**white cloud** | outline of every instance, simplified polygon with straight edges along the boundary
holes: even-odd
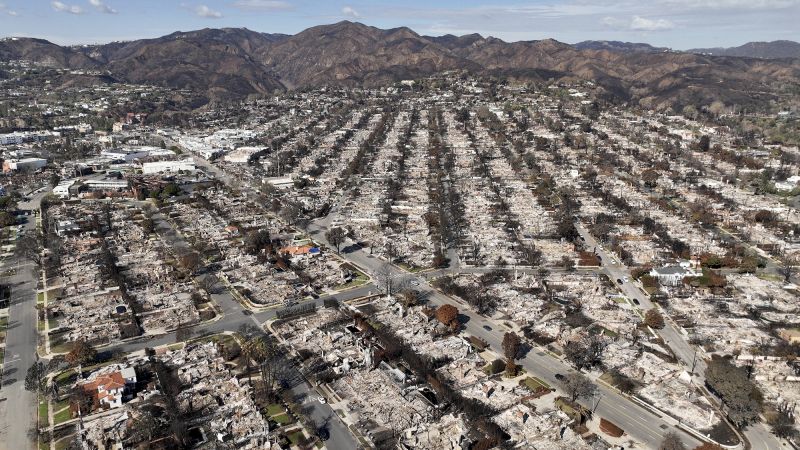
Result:
[[[800,0],[660,0],[660,3],[667,5],[680,6],[685,8],[696,9],[725,10],[769,10],[782,9],[800,5]]]
[[[357,11],[353,8],[350,6],[344,6],[341,11],[343,15],[348,16],[346,17],[357,18],[355,19],[361,18],[361,16],[358,11]]]
[[[634,16],[630,23],[630,29],[638,31],[656,31],[669,30],[675,27],[671,21],[664,19],[658,19],[654,20],[638,16]]]
[[[674,23],[666,19],[650,19],[636,15],[629,20],[625,20],[613,17],[605,17],[601,20],[601,24],[613,29],[622,30],[645,31],[661,31],[673,29],[675,27]]]
[[[89,0],[89,3],[99,11],[99,12],[107,14],[117,14],[117,10],[114,9],[104,3],[103,0]]]
[[[200,5],[195,8],[195,15],[206,18],[222,18],[223,16],[221,12],[213,10],[205,5]]]
[[[52,1],[51,5],[53,9],[59,12],[64,12],[77,15],[86,12],[80,6],[74,5],[69,5],[64,3],[60,1]]]
[[[278,0],[238,0],[233,3],[233,7],[245,10],[256,10],[265,11],[284,10],[291,9],[292,5],[286,1]]]
[[[16,11],[10,10],[6,12],[9,16],[15,17],[19,15],[18,14]]]

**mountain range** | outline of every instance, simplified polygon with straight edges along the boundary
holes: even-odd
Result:
[[[750,42],[737,47],[723,48],[700,48],[687,50],[687,52],[724,56],[748,57],[768,59],[785,58],[800,58],[800,43],[787,40],[780,40],[768,42]]]
[[[372,87],[404,79],[412,79],[450,70],[461,70],[476,74],[535,81],[584,79],[597,83],[611,100],[636,102],[649,107],[681,106],[686,104],[705,105],[717,100],[743,105],[766,104],[781,95],[781,85],[800,83],[800,60],[772,60],[674,52],[639,44],[609,42],[602,44],[581,43],[573,46],[550,39],[534,41],[508,42],[475,34],[460,36],[422,36],[406,27],[385,30],[347,21],[309,28],[295,35],[261,33],[241,28],[211,29],[173,33],[163,37],[102,45],[60,46],[41,39],[9,38],[0,41],[0,60],[29,60],[61,68],[102,70],[108,73],[103,79],[193,89],[204,92],[209,100],[235,99],[289,89],[328,85],[361,86]]]

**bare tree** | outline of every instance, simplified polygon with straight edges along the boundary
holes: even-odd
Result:
[[[341,245],[345,242],[346,236],[345,230],[339,227],[334,227],[327,232],[325,236],[329,243],[335,247],[338,255]]]
[[[595,384],[585,376],[578,372],[572,372],[564,377],[561,382],[561,386],[573,402],[577,400],[577,399],[591,397],[596,392],[597,388]]]
[[[659,446],[658,450],[688,450],[678,434],[674,432],[669,432],[664,435],[664,438]]]
[[[213,274],[208,274],[199,279],[198,283],[200,287],[204,290],[210,295],[216,292],[216,287],[219,282],[219,278]]]
[[[41,266],[41,250],[42,252],[41,239],[34,233],[28,232],[19,238],[16,243],[15,252],[16,256],[33,261],[37,266]]]
[[[788,256],[781,259],[777,270],[784,278],[784,282],[789,283],[792,277],[796,274],[798,263],[798,259],[795,257],[788,257]]]
[[[403,277],[394,270],[390,263],[386,262],[381,265],[373,274],[373,278],[377,287],[389,297],[390,297],[395,293],[402,291],[405,283]]]

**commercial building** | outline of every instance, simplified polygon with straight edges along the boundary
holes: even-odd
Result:
[[[188,172],[193,172],[196,170],[195,161],[191,158],[177,161],[163,161],[143,163],[142,168],[143,174],[167,173]]]
[[[34,171],[46,166],[48,160],[40,158],[24,158],[26,159],[14,160],[7,160],[3,162],[3,172],[6,173],[13,171]]]

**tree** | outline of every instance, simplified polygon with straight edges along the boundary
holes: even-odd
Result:
[[[694,448],[693,450],[724,450],[720,445],[714,444],[706,442],[701,445]]]
[[[582,339],[569,341],[564,347],[564,351],[565,357],[575,365],[579,369],[586,368],[590,368],[600,364],[603,351],[605,350],[606,344],[602,337],[594,335]]]
[[[268,230],[264,230],[250,231],[244,238],[245,252],[252,255],[259,253],[270,244],[271,240]]]
[[[788,405],[778,408],[777,412],[773,415],[769,416],[768,421],[772,431],[778,437],[786,439],[792,439],[797,437],[799,433],[794,427],[794,419],[792,415],[792,408]]]
[[[436,309],[436,317],[439,322],[445,325],[450,325],[457,320],[458,314],[458,309],[452,305],[448,304],[445,304]]]
[[[155,231],[155,224],[154,220],[150,217],[145,217],[142,221],[141,226],[145,236],[149,236],[151,234]]]
[[[796,258],[789,257],[785,257],[780,260],[780,264],[778,267],[778,271],[784,278],[784,283],[789,283],[796,272],[796,266],[799,264]]]
[[[209,294],[216,292],[215,287],[219,283],[219,279],[216,275],[212,274],[207,274],[198,280],[199,286]]]
[[[520,344],[520,338],[516,333],[512,332],[506,332],[503,339],[502,343],[502,347],[504,351],[504,355],[510,360],[515,360],[519,352]]]
[[[66,355],[66,361],[69,365],[74,367],[77,366],[80,372],[82,365],[89,364],[95,361],[97,356],[97,351],[93,346],[84,340],[79,340],[74,343],[73,349]]]
[[[373,278],[377,287],[388,295],[386,297],[391,297],[394,293],[402,291],[405,283],[402,277],[396,273],[390,263],[386,262],[380,265],[373,274]]]
[[[85,386],[78,384],[70,391],[69,398],[70,405],[77,410],[79,415],[84,415],[88,414],[92,411],[94,404],[94,396],[83,387]]]
[[[664,435],[664,438],[659,446],[658,450],[688,450],[678,434],[674,432],[669,432]]]
[[[722,399],[728,417],[735,425],[741,427],[757,421],[760,413],[763,396],[755,384],[750,380],[746,369],[732,364],[728,359],[720,358],[715,358],[707,364],[705,373],[707,386]]]
[[[335,247],[338,255],[341,246],[345,241],[346,237],[346,233],[344,229],[340,227],[334,227],[327,232],[325,236],[329,243]]]
[[[267,358],[269,352],[269,348],[264,338],[259,335],[253,335],[242,344],[241,349],[242,355],[244,356],[248,374],[248,380],[251,380],[251,364],[254,363],[258,365]]]
[[[566,375],[561,381],[561,386],[573,402],[580,398],[584,398],[591,397],[596,392],[597,388],[586,376],[578,372],[573,372]]]
[[[699,140],[698,143],[698,149],[701,151],[706,152],[709,150],[710,146],[710,139],[708,135],[702,135]]]
[[[653,308],[648,310],[645,314],[644,322],[648,326],[654,329],[663,329],[665,325],[664,319],[660,312],[657,309]]]
[[[202,263],[202,259],[198,253],[191,251],[182,254],[178,256],[178,262],[182,268],[190,274],[192,274],[201,267]]]
[[[506,368],[505,366],[506,375],[509,377],[515,377],[517,374],[518,367],[514,360],[512,358],[508,358],[506,362]]]
[[[31,392],[37,392],[41,390],[46,376],[47,370],[45,364],[37,360],[33,365],[28,368],[25,378],[24,385],[25,389]]]
[[[38,266],[41,266],[41,249],[42,251],[41,241],[35,233],[27,232],[16,241],[15,253],[17,256],[31,261]]]

